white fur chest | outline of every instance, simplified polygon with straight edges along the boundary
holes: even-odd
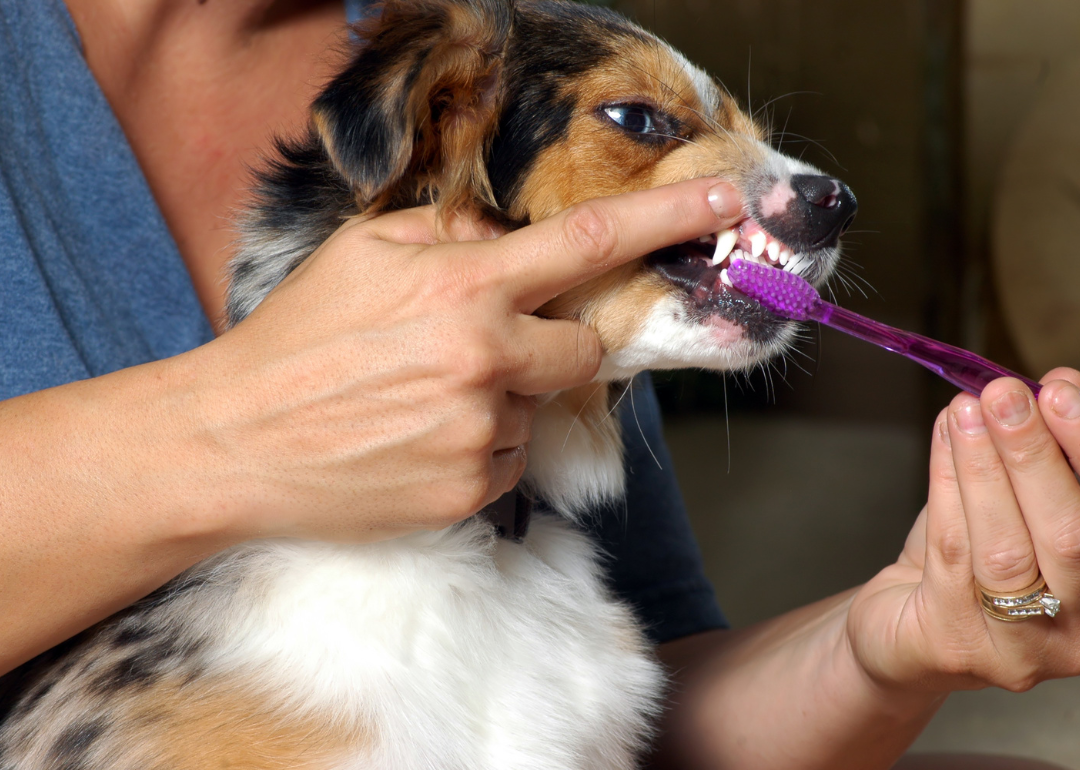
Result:
[[[486,524],[471,521],[444,532],[418,534],[365,547],[289,542],[249,544],[244,579],[226,607],[215,609],[229,619],[213,667],[248,671],[266,694],[286,694],[291,709],[364,723],[372,736],[371,754],[346,760],[341,767],[414,768],[631,768],[659,694],[662,679],[627,609],[612,600],[602,584],[591,543],[559,518],[538,517],[523,546],[494,538]]]

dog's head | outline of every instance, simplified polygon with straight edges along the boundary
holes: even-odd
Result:
[[[550,301],[539,313],[581,320],[597,330],[606,352],[600,381],[624,379],[643,369],[697,367],[725,370],[750,367],[785,348],[796,328],[725,285],[724,267],[734,255],[766,261],[821,284],[838,259],[838,239],[855,214],[855,199],[845,185],[771,149],[762,130],[720,87],[672,48],[613,12],[564,0],[387,0],[378,13],[355,29],[358,52],[313,104],[312,131],[304,141],[281,144],[281,155],[260,178],[256,203],[245,219],[229,292],[230,321],[237,322],[339,226],[343,217],[434,203],[446,210],[467,210],[512,228],[543,219],[579,201],[699,177],[726,178],[742,192],[745,216],[733,229],[657,252],[596,278]],[[525,480],[564,514],[620,494],[624,480],[618,421],[610,419],[612,396],[602,382],[549,397],[534,420]]]
[[[837,260],[839,238],[855,214],[856,202],[846,185],[770,148],[761,129],[716,83],[669,46],[612,11],[559,0],[391,0],[378,15],[355,31],[363,43],[353,60],[313,105],[314,123],[323,147],[363,212],[399,208],[433,200],[447,208],[471,208],[512,227],[541,219],[582,200],[709,175],[730,180],[743,194],[745,219],[730,232],[666,249],[581,286],[543,307],[542,314],[583,319],[597,330],[607,352],[602,378],[621,378],[647,368],[701,367],[723,369],[748,367],[780,351],[792,336],[793,327],[724,285],[723,267],[737,251],[822,283]]]

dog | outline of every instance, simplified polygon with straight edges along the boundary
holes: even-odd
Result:
[[[308,136],[279,143],[279,157],[258,177],[256,204],[243,216],[227,304],[231,324],[239,322],[347,218],[433,203],[443,212],[467,212],[513,230],[584,200],[704,176],[727,178],[743,193],[745,216],[733,229],[656,252],[572,289],[541,308],[540,315],[581,320],[597,331],[606,353],[595,384],[547,396],[537,410],[523,486],[553,511],[532,517],[527,531],[503,531],[481,515],[439,532],[420,532],[377,544],[351,545],[280,540],[248,543],[214,556],[67,645],[36,672],[0,730],[0,770],[140,770],[417,768],[626,770],[635,767],[659,708],[664,678],[632,615],[605,587],[594,547],[572,522],[589,504],[619,498],[624,486],[622,444],[611,412],[615,385],[649,368],[746,369],[790,345],[797,329],[729,288],[724,267],[733,256],[763,261],[822,285],[839,258],[839,239],[855,215],[856,200],[845,184],[770,148],[765,132],[723,89],[671,47],[612,11],[562,0],[387,0],[379,14],[355,27],[352,60],[313,102]]]

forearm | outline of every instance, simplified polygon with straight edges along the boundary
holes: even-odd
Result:
[[[831,768],[889,768],[912,742],[944,700],[944,696],[920,693],[898,695],[879,688],[859,667],[847,643],[845,624],[850,593],[829,599],[744,630],[712,632],[665,645],[661,655],[674,672],[676,684],[666,722],[658,766],[676,768]]]
[[[223,499],[213,499],[213,453],[199,445],[185,402],[192,397],[193,368],[181,357],[0,402],[0,673],[7,670],[153,590],[207,554],[230,544]]]

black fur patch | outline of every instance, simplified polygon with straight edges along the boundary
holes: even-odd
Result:
[[[90,685],[90,690],[99,695],[106,695],[129,688],[138,688],[150,686],[160,679],[167,671],[177,672],[182,662],[197,653],[201,646],[200,642],[182,641],[174,634],[170,635],[161,634],[156,637],[151,636],[149,642],[143,644],[138,650],[114,663],[108,668],[95,676]]]
[[[0,725],[10,716],[28,712],[32,706],[48,693],[52,688],[74,665],[74,658],[69,655],[74,649],[83,643],[91,632],[86,632],[70,639],[43,653],[0,677]]]
[[[123,648],[149,640],[154,634],[154,630],[148,626],[137,624],[124,624],[110,642],[110,646],[115,649]]]
[[[517,16],[507,61],[511,63],[507,76],[507,100],[489,159],[488,170],[497,203],[505,211],[516,195],[540,153],[565,138],[577,104],[570,83],[571,79],[594,68],[619,51],[619,43],[627,38],[647,40],[618,14],[605,9],[585,7],[577,4],[542,2],[522,7]],[[544,45],[535,45],[536,40],[544,40]]]
[[[160,656],[152,649],[148,649],[122,659],[94,678],[90,685],[91,692],[102,695],[112,693],[130,687],[149,686],[160,677]]]
[[[105,732],[109,725],[108,720],[100,718],[89,722],[77,723],[64,730],[50,749],[51,758],[55,761],[58,770],[78,770],[86,766],[86,755],[96,740]]]

